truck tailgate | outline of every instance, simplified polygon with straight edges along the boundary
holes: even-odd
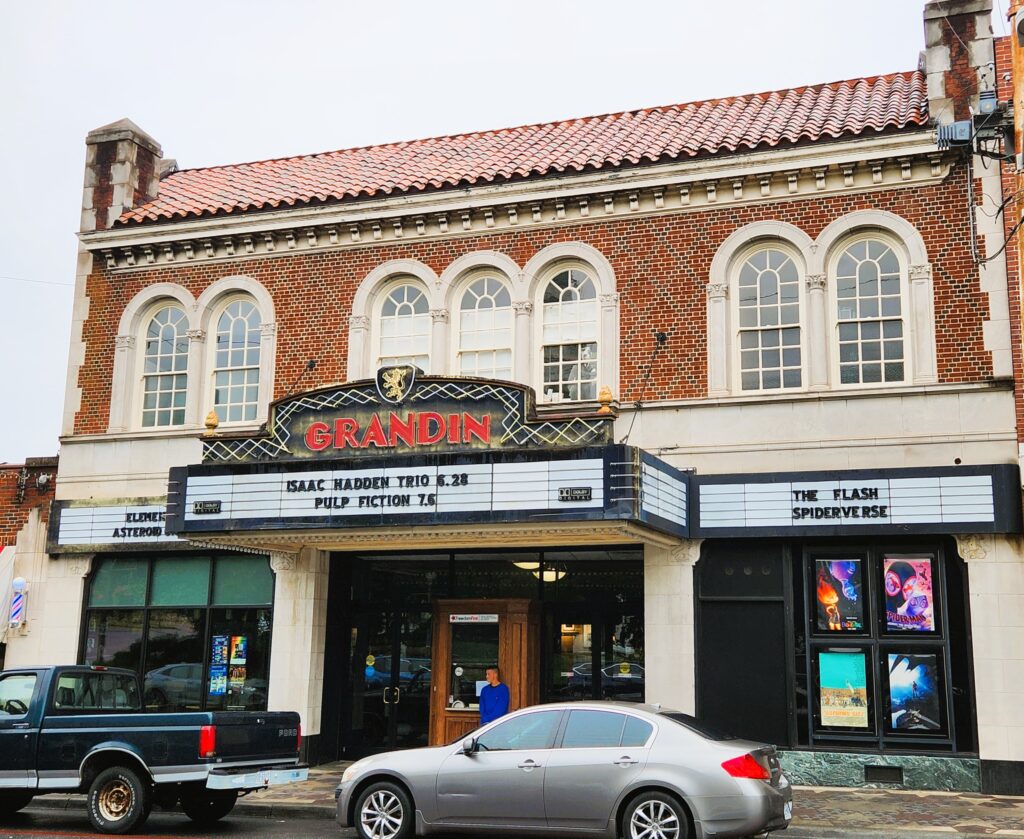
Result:
[[[242,761],[295,759],[298,755],[300,738],[300,719],[298,714],[293,712],[217,712],[212,716],[216,730],[216,756],[218,760],[237,760]]]

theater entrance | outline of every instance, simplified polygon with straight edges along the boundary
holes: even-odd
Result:
[[[531,551],[466,551],[439,553],[333,554],[330,567],[320,751],[318,760],[353,759],[366,754],[454,740],[479,725],[478,697],[487,664],[500,663],[515,708],[536,703],[597,698],[643,701],[645,692],[642,547]]]

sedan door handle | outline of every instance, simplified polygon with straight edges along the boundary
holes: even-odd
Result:
[[[632,759],[628,756],[624,756],[614,762],[615,765],[623,766],[636,765],[639,761],[635,759]]]
[[[537,768],[541,768],[541,764],[537,763],[531,759],[525,760],[525,762],[518,764],[518,768],[523,769],[528,771]]]

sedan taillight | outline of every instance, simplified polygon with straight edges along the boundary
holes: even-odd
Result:
[[[201,726],[199,741],[199,758],[211,758],[215,756],[216,752],[216,727],[212,725]]]
[[[722,767],[731,777],[761,780],[770,780],[771,776],[770,770],[764,765],[752,754],[748,753],[726,761],[722,763]]]

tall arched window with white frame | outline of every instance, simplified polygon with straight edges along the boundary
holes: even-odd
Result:
[[[254,421],[258,414],[261,340],[261,314],[252,300],[242,298],[230,301],[217,318],[213,377],[215,409],[221,421],[228,423]]]
[[[880,238],[868,237],[857,240],[844,248],[835,264],[836,310],[836,337],[838,344],[839,380],[841,385],[892,383],[904,382],[906,375],[902,289],[902,270],[899,258],[893,248]]]
[[[803,387],[801,318],[800,305],[800,273],[792,257],[781,248],[768,246],[759,248],[744,259],[738,273],[737,283],[740,387],[742,391],[767,391]]]
[[[509,288],[496,277],[482,277],[472,281],[462,294],[459,308],[458,341],[458,372],[462,375],[511,380],[513,357],[513,322],[514,318]]]
[[[149,320],[146,331],[143,364],[142,425],[145,428],[183,425],[185,421],[189,350],[188,323],[185,313],[179,306],[167,305],[158,309]]]
[[[419,287],[410,283],[404,283],[389,290],[382,301],[378,324],[378,342],[377,367],[410,364],[430,373],[430,356],[432,320],[427,297]]]
[[[544,286],[542,309],[542,393],[545,401],[577,400],[596,400],[597,391],[600,313],[595,282],[585,271],[575,268],[559,271]]]

